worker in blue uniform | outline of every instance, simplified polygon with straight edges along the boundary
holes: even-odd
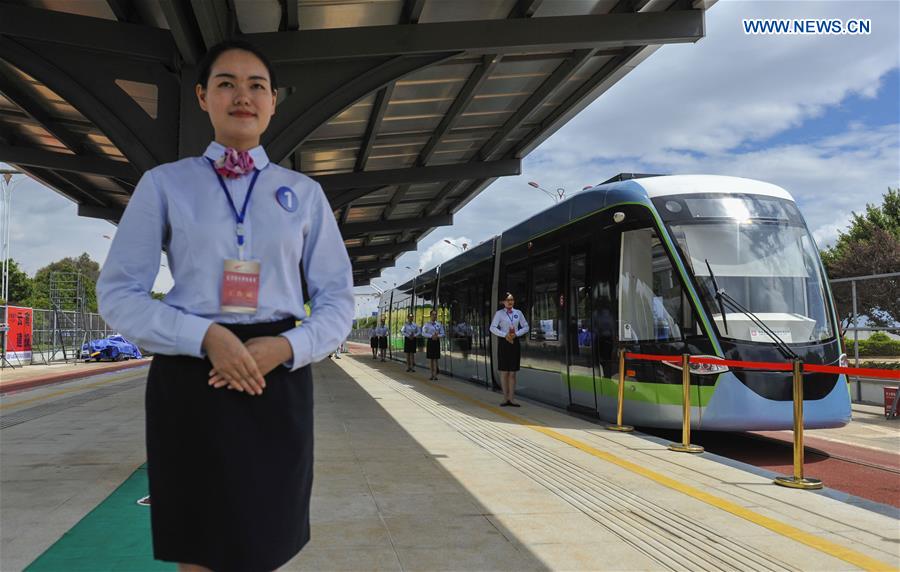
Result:
[[[384,317],[380,317],[380,325],[374,329],[374,335],[379,353],[381,362],[385,362],[385,356],[388,345],[388,340],[389,330],[386,325],[386,321]]]
[[[430,369],[430,376],[429,380],[436,381],[439,369],[438,362],[441,356],[441,341],[445,336],[445,331],[443,325],[437,321],[438,314],[437,311],[432,310],[430,314],[430,320],[422,325],[422,335],[426,340],[426,357],[429,361]]]
[[[414,323],[414,315],[409,313],[407,323],[401,328],[401,334],[404,339],[404,353],[406,354],[407,372],[414,372],[415,368],[414,357],[417,350],[417,338],[420,333],[420,329],[418,325]]]
[[[154,557],[179,563],[182,570],[277,570],[308,542],[313,443],[312,363],[327,357],[348,335],[354,311],[351,265],[331,207],[320,185],[306,176],[271,162],[259,140],[276,111],[277,79],[265,55],[248,43],[230,40],[211,48],[199,66],[196,94],[200,108],[208,114],[216,136],[202,155],[160,165],[143,174],[123,215],[96,287],[101,314],[111,326],[155,354],[148,376],[146,422]],[[162,301],[150,296],[164,247],[175,284]],[[300,269],[305,277],[309,300],[304,300]],[[309,316],[303,307],[306,301],[314,310]]]

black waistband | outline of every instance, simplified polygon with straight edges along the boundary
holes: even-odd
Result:
[[[274,336],[294,328],[296,325],[296,318],[287,318],[278,321],[248,324],[219,324],[233,332],[242,342],[255,337],[270,336]]]

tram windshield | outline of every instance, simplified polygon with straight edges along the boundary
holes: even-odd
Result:
[[[694,215],[689,221],[684,218],[669,225],[703,290],[703,294],[721,336],[746,341],[772,343],[770,336],[752,322],[747,315],[726,306],[724,321],[715,294],[710,267],[718,286],[767,325],[786,343],[821,342],[834,336],[816,248],[793,203],[774,199],[766,202],[765,214],[760,217],[759,202],[740,199],[720,199],[704,198],[702,210],[690,200],[684,203]]]

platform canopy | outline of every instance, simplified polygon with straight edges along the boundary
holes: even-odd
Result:
[[[196,65],[209,46],[236,35],[262,48],[272,58],[280,82],[277,114],[262,140],[272,160],[317,178],[328,195],[354,264],[355,284],[364,285],[432,229],[453,224],[453,215],[497,177],[520,173],[522,158],[663,44],[695,42],[703,36],[706,0],[0,0],[0,160],[14,165],[78,204],[78,215],[118,221],[141,173],[158,164],[201,153],[211,137],[211,127],[195,101]],[[615,137],[597,125],[598,137]]]

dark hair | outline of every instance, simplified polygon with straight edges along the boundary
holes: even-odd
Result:
[[[237,39],[230,39],[219,43],[208,50],[201,61],[198,66],[198,78],[197,83],[201,85],[206,90],[212,68],[217,59],[225,52],[233,50],[239,50],[251,53],[257,57],[264,65],[267,69],[270,81],[270,89],[274,92],[278,85],[273,67],[267,56],[257,47],[243,40]]]
[[[512,293],[508,292],[507,292],[503,299],[504,301],[508,298],[513,297],[511,298],[515,299],[515,297]]]

